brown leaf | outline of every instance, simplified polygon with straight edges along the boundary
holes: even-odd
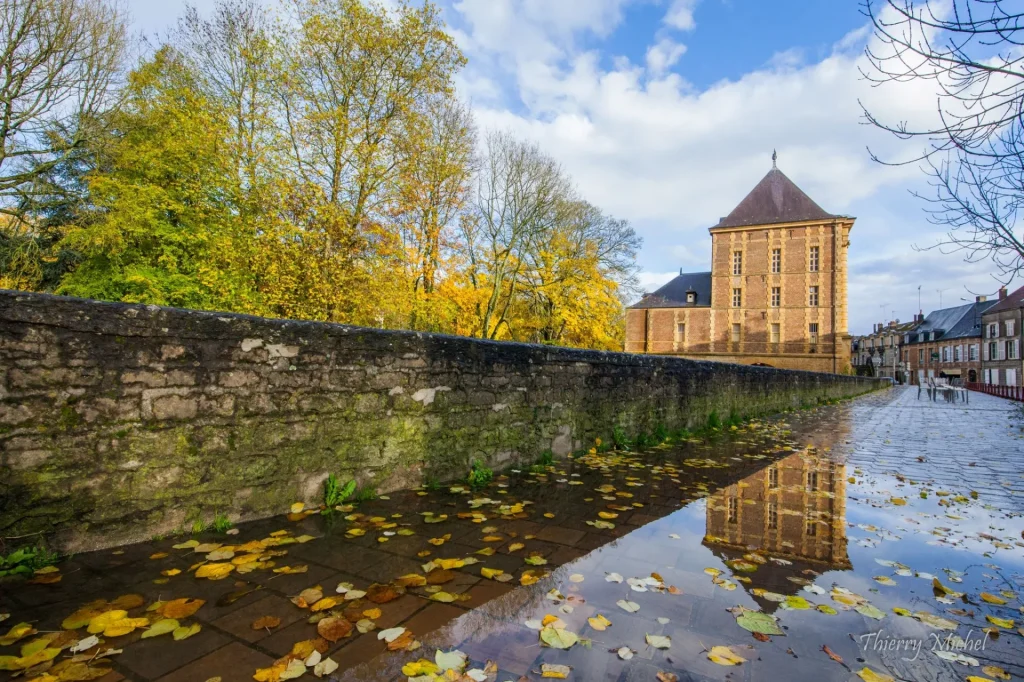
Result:
[[[656,678],[658,682],[678,682],[678,677],[676,674],[662,671],[656,674]]]
[[[162,615],[168,618],[173,618],[179,620],[193,615],[199,608],[205,604],[205,600],[197,599],[180,598],[172,601],[167,602],[157,611]]]
[[[281,622],[280,618],[272,616],[264,616],[254,621],[251,625],[253,630],[272,629],[278,627]]]
[[[398,637],[387,644],[387,650],[394,651],[404,650],[411,646],[414,642],[412,631],[407,630]]]
[[[822,645],[822,651],[825,653],[834,661],[841,664],[844,664],[842,657],[837,654],[833,651],[826,645]]]
[[[426,583],[433,585],[442,585],[455,579],[456,575],[453,571],[444,569],[439,569],[433,571],[426,576]]]
[[[344,618],[330,617],[322,620],[317,624],[317,632],[325,639],[332,643],[351,635],[353,628],[352,624]]]
[[[142,606],[145,602],[144,598],[140,595],[136,594],[129,594],[125,595],[122,595],[110,603],[116,609],[126,610],[127,611]]]
[[[380,584],[374,583],[367,588],[366,599],[374,603],[380,604],[384,604],[399,598],[404,591],[404,588],[399,589],[389,584]]]
[[[764,642],[770,641],[770,637],[764,633],[758,632],[751,632],[752,636],[759,641]]]

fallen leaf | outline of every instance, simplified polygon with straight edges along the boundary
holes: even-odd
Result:
[[[264,616],[252,622],[251,627],[254,630],[272,629],[278,627],[281,622],[280,618],[273,616]]]
[[[347,619],[334,617],[321,619],[317,625],[317,631],[319,635],[330,642],[335,643],[341,639],[350,636],[352,631],[353,626]]]
[[[707,655],[707,658],[718,665],[729,666],[739,665],[747,660],[734,652],[727,646],[718,645],[720,646],[713,646]]]

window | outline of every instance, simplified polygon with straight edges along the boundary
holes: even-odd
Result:
[[[771,307],[780,307],[781,299],[781,287],[772,287],[771,292]]]
[[[988,338],[994,338],[998,336],[998,323],[993,323],[988,325]]]
[[[810,247],[809,260],[809,271],[813,272],[817,272],[819,269],[819,247],[817,246]]]
[[[779,343],[780,339],[780,325],[777,323],[772,323],[770,329],[770,342],[775,344]]]
[[[738,323],[733,323],[731,326],[731,341],[734,343],[739,343],[741,334],[741,325]]]
[[[816,345],[818,342],[818,323],[809,323],[809,339],[811,345]]]
[[[819,304],[819,287],[815,285],[810,287],[809,298],[809,305],[812,307],[817,307]]]
[[[961,358],[960,346],[953,346],[953,362],[960,362]]]
[[[978,344],[973,344],[968,347],[968,361],[976,361],[978,354]]]
[[[732,293],[732,306],[737,308],[742,306],[742,289],[738,288],[733,288]]]
[[[742,252],[737,251],[733,253],[733,275],[738,275],[742,274]]]
[[[730,497],[728,501],[728,523],[737,523],[738,519],[738,499],[735,497]]]
[[[993,361],[998,360],[998,343],[994,341],[988,343],[988,360]]]
[[[1005,323],[1006,336],[1010,337],[1014,336],[1014,326],[1015,328],[1014,320],[1006,320]]]
[[[775,466],[771,466],[768,471],[769,484],[769,488],[778,488],[779,484],[779,469]]]
[[[923,348],[918,350],[918,363],[920,364],[924,364],[925,360],[925,351]]]
[[[806,488],[809,491],[818,491],[818,471],[810,471],[807,473]]]
[[[676,332],[677,341],[682,342],[685,337],[685,323],[677,323]]]
[[[781,248],[776,248],[772,249],[771,256],[771,273],[781,273]]]
[[[941,361],[944,363],[949,362],[949,346],[943,346],[941,350]]]
[[[813,518],[816,512],[813,508],[808,508],[807,513],[807,517],[805,525],[805,534],[810,537],[815,537],[817,534],[817,521]]]
[[[1017,355],[1016,351],[1016,347],[1017,343],[1016,340],[1011,340],[1006,342],[1006,359],[1016,359]]]
[[[778,506],[776,501],[773,500],[768,502],[767,509],[767,520],[769,529],[778,529]]]
[[[688,292],[687,293],[687,303],[695,303],[696,301],[696,292],[690,291]]]

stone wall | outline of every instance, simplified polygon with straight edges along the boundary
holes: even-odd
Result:
[[[235,520],[281,513],[295,500],[318,501],[323,481],[330,472],[385,491],[418,484],[427,476],[450,480],[464,475],[473,457],[497,466],[534,458],[548,448],[560,456],[610,436],[614,425],[632,433],[704,423],[710,411],[750,415],[867,391],[877,386],[872,380],[656,357],[482,341],[466,338],[93,301],[0,290],[0,538],[43,532],[64,548],[78,549],[144,538],[225,513]]]

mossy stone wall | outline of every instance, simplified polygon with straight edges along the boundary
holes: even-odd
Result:
[[[629,434],[703,424],[710,413],[752,415],[864,393],[878,386],[870,379],[629,354],[587,351],[139,305],[117,304],[0,290],[0,538],[42,532],[63,549],[83,549],[140,539],[186,527],[224,512],[235,521],[281,513],[295,500],[317,501],[329,473],[386,491],[419,484],[426,476],[447,480],[463,476],[474,457],[494,467],[535,457],[549,448],[559,455],[590,446],[595,438],[609,439],[615,425]]]

